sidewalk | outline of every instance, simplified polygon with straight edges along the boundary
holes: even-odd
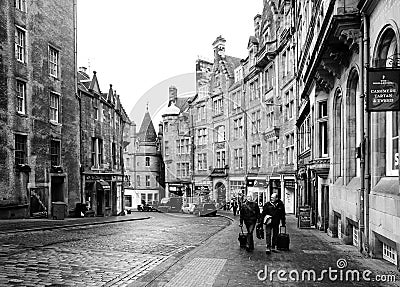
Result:
[[[48,230],[60,228],[72,227],[77,226],[94,225],[119,222],[141,220],[149,219],[150,218],[147,214],[145,215],[138,212],[134,212],[134,213],[123,216],[97,217],[65,218],[64,220],[42,219],[12,219],[0,220],[0,234],[7,234],[19,232],[33,231]]]
[[[141,286],[190,287],[212,286],[216,287],[225,286],[354,286],[399,286],[400,280],[399,273],[394,266],[385,261],[362,257],[355,247],[341,244],[339,240],[331,238],[326,234],[314,229],[297,229],[297,219],[293,216],[287,216],[287,228],[291,238],[290,251],[281,251],[267,255],[265,251],[265,240],[255,239],[255,250],[250,252],[240,249],[237,238],[240,231],[239,225],[239,216],[235,216],[233,224],[209,239],[201,246],[184,255],[181,259],[163,265],[156,271],[150,273],[128,286]],[[339,271],[353,270],[364,271],[369,269],[372,273],[371,278],[375,278],[375,274],[396,275],[396,284],[390,283],[367,282],[362,280],[356,282],[348,280],[330,280],[326,273],[323,282],[309,281],[279,281],[275,273],[273,281],[265,278],[258,279],[257,274],[261,269],[260,277],[270,273],[271,269],[278,270],[283,269],[288,273],[293,270],[297,270],[301,275],[303,270],[315,270],[318,278],[323,270],[327,270],[330,268]],[[232,213],[218,210],[219,214],[233,218]],[[338,260],[348,265],[342,269],[338,267]]]

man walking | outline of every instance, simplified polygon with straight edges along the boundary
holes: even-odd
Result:
[[[254,247],[253,232],[258,221],[260,217],[260,211],[257,203],[252,200],[252,196],[248,195],[240,210],[240,225],[238,226],[242,227],[244,222],[246,226],[247,232],[247,238],[246,251],[250,251],[254,250]]]
[[[233,215],[236,216],[238,207],[237,201],[235,200],[232,201]]]
[[[271,196],[270,201],[263,205],[263,211],[261,217],[261,224],[263,223],[265,227],[266,233],[266,253],[269,254],[271,253],[271,246],[275,252],[277,244],[277,236],[279,233],[279,225],[281,221],[284,227],[286,222],[285,213],[285,208],[283,203],[278,197],[278,193],[273,193]]]

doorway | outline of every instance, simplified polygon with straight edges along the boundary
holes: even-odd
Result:
[[[321,199],[322,205],[322,209],[321,216],[322,214],[321,224],[322,230],[325,232],[327,232],[329,225],[329,186],[327,185],[321,185],[321,194],[322,198]]]
[[[64,202],[64,177],[62,176],[52,176],[51,179],[51,201],[54,202]]]
[[[103,207],[104,199],[104,193],[103,189],[97,189],[97,216],[104,216],[104,211]]]

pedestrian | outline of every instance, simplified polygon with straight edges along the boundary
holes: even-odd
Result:
[[[243,221],[246,226],[247,232],[247,237],[246,250],[249,251],[255,250],[254,249],[253,232],[258,221],[260,217],[260,210],[257,203],[252,200],[252,196],[250,195],[249,194],[243,203],[242,206],[240,210],[240,225],[238,226],[242,227],[243,225]]]
[[[238,205],[235,199],[232,203],[233,213],[233,214],[235,217],[237,213]]]
[[[263,223],[265,228],[266,236],[266,253],[269,254],[271,253],[271,246],[273,251],[276,251],[277,243],[277,237],[279,233],[279,225],[281,221],[283,227],[286,223],[285,212],[285,208],[283,203],[278,197],[278,193],[273,193],[271,196],[270,201],[264,204],[262,213],[260,219],[259,223]]]

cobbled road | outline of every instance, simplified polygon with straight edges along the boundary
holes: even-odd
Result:
[[[193,248],[199,245],[214,234],[226,227],[230,221],[223,217],[200,218],[191,215],[147,213],[151,218],[147,220],[125,222],[109,224],[66,228],[44,231],[26,232],[0,235],[0,286],[126,286],[152,270],[156,270],[157,266],[169,259],[177,259]]]

